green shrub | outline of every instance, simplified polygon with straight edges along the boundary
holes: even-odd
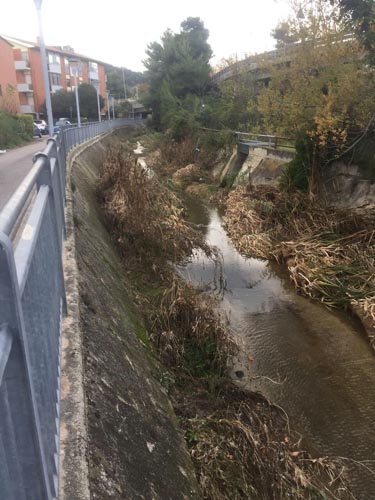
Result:
[[[29,140],[33,135],[33,117],[30,115],[16,115],[16,119],[18,123],[18,131],[20,135],[23,140]]]
[[[201,135],[201,144],[208,149],[212,148],[216,150],[221,149],[225,149],[229,147],[233,147],[236,143],[236,136],[232,131],[228,130],[224,130],[219,132],[209,131]]]
[[[33,133],[33,117],[29,115],[21,115],[9,113],[4,111],[0,111],[0,149],[3,149],[16,146],[32,139]]]
[[[171,136],[175,141],[180,142],[186,137],[193,135],[197,128],[197,124],[194,118],[189,112],[182,108],[170,114],[168,122],[168,129]]]
[[[307,192],[309,184],[309,176],[311,173],[312,151],[312,145],[310,140],[306,137],[302,137],[297,140],[295,145],[296,153],[292,161],[287,164],[283,170],[280,182],[280,189],[287,191],[300,191]]]

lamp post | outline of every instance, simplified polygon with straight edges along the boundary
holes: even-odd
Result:
[[[46,102],[47,118],[49,135],[52,137],[54,133],[52,108],[50,90],[50,85],[48,73],[47,58],[45,45],[43,36],[42,19],[41,12],[42,0],[34,0],[35,5],[37,10],[37,14],[39,27],[39,39],[41,58],[42,66],[43,82],[45,93]]]
[[[75,95],[76,101],[77,115],[77,119],[78,127],[82,126],[81,125],[80,110],[79,100],[78,89],[78,79],[79,69],[80,59],[76,58],[69,58],[70,63],[76,63],[72,68],[73,74],[75,77]]]
[[[110,117],[110,110],[109,93],[106,94],[107,98],[107,106],[108,120],[112,119]]]
[[[115,118],[115,100],[113,96],[112,95],[112,100],[111,98],[112,104],[112,114],[114,120]]]
[[[100,104],[99,87],[99,82],[98,82],[94,84],[97,93],[97,97],[98,115],[98,121],[101,122],[101,111]]]

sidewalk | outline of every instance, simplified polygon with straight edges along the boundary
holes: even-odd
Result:
[[[45,136],[41,139],[34,138],[30,144],[14,149],[9,150],[5,153],[0,155],[0,211],[12,195],[22,181],[33,165],[32,160],[33,154],[44,150],[48,136]]]

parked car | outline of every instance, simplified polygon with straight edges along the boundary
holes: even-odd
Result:
[[[33,126],[33,137],[37,137],[42,138],[42,133],[40,129],[37,125],[37,124],[34,123]]]
[[[48,128],[47,123],[43,120],[34,120],[34,125],[36,125],[40,130],[43,135],[49,134],[48,133]]]
[[[61,128],[71,127],[72,126],[71,122],[68,119],[64,118],[60,118],[55,124],[54,129],[54,133],[57,133],[60,129]]]

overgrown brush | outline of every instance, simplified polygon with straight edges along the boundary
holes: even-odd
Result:
[[[361,309],[364,316],[368,317],[372,310],[371,305],[375,296],[375,209],[344,211],[340,211],[319,201],[310,201],[305,195],[283,193],[274,188],[263,186],[247,190],[239,187],[228,196],[225,221],[226,227],[239,250],[247,254],[263,258],[271,258],[287,263],[291,279],[299,291],[331,307],[354,308],[361,317]],[[375,319],[374,314],[372,328],[375,328]]]
[[[163,358],[170,365],[182,368],[188,376],[199,377],[221,377],[225,375],[229,357],[235,353],[236,349],[235,342],[214,311],[212,303],[208,296],[203,300],[197,291],[190,285],[175,276],[170,276],[169,286],[164,291],[155,310],[157,311],[153,318],[151,332],[152,338]]]
[[[151,172],[137,164],[129,154],[119,150],[111,150],[104,163],[98,193],[107,215],[111,229],[126,260],[134,300],[142,308],[147,329],[164,365],[160,373],[161,381],[169,392],[187,441],[204,497],[209,500],[240,499],[331,498],[348,498],[340,468],[323,460],[313,460],[297,449],[281,411],[267,402],[261,395],[245,393],[229,382],[227,375],[228,364],[238,348],[230,333],[215,312],[211,300],[175,275],[171,262],[179,262],[195,247],[202,248],[214,257],[214,252],[203,243],[202,237],[183,221],[181,203]]]
[[[231,144],[227,144],[225,148],[218,147],[215,142],[207,140],[205,134],[194,137],[186,137],[183,141],[178,142],[168,139],[160,142],[160,159],[164,169],[164,173],[170,174],[190,164],[195,164],[203,170],[209,170],[211,166],[224,157],[229,157],[233,150]]]
[[[233,500],[252,499],[267,500],[304,499],[353,498],[342,482],[343,466],[338,462],[334,463],[326,458],[313,459],[305,452],[298,450],[300,442],[293,442],[287,422],[278,409],[259,394],[249,394],[226,384],[222,387],[220,395],[208,401],[205,392],[187,396],[178,404],[177,409],[196,468],[205,499],[216,500]]]
[[[177,142],[173,140],[165,140],[160,143],[160,153],[162,162],[166,165],[173,166],[173,171],[186,166],[187,165],[193,163],[197,160],[197,141],[192,137],[190,137],[180,142]]]
[[[133,155],[122,148],[117,148],[109,151],[103,164],[102,173],[97,192],[107,212],[112,231],[121,247],[125,252],[130,247],[135,254],[144,259],[150,260],[169,259],[175,262],[180,260],[193,248],[201,244],[201,237],[183,221],[181,214],[183,207],[175,195],[170,191],[164,188],[152,171],[139,165]]]
[[[176,195],[161,184],[152,172],[140,166],[131,154],[121,149],[112,149],[106,157],[97,191],[106,211],[112,232],[125,256],[136,256],[138,277],[137,282],[141,282],[141,274],[146,271],[146,281],[137,295],[150,312],[148,322],[151,336],[163,359],[169,366],[178,366],[193,367],[193,375],[215,371],[222,374],[225,370],[229,351],[234,345],[227,332],[209,304],[209,298],[202,300],[194,289],[176,276],[168,262],[179,262],[195,248],[200,247],[209,255],[214,255],[214,251],[205,244],[200,233],[192,229],[182,218],[182,206]],[[158,285],[155,290],[150,282],[150,277]]]

